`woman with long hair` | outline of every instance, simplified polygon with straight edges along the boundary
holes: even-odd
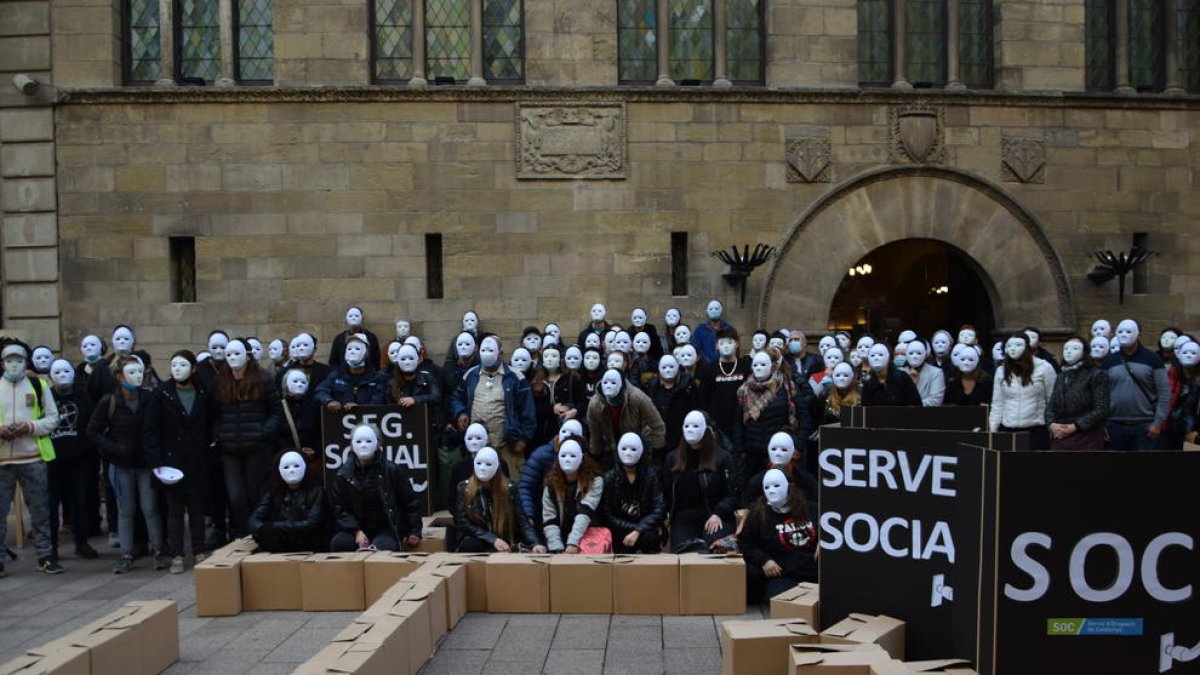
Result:
[[[734,530],[740,480],[731,456],[716,443],[714,431],[707,415],[702,411],[694,410],[684,417],[681,444],[667,455],[663,474],[664,492],[669,510],[671,552],[706,551],[711,544],[731,534]]]
[[[738,544],[746,563],[748,600],[753,602],[772,597],[802,582],[816,582],[818,574],[818,540],[816,527],[817,515],[815,504],[808,502],[804,493],[781,470],[771,469],[765,473],[761,483],[762,494],[755,501],[738,536]]]
[[[981,350],[976,346],[958,344],[953,348],[951,358],[954,372],[948,373],[945,396],[943,404],[947,406],[978,406],[990,403],[992,396],[992,376],[981,367]]]
[[[1084,339],[1078,336],[1069,339],[1063,344],[1061,373],[1057,377],[1046,411],[1046,419],[1049,423],[1050,448],[1057,450],[1102,450],[1104,446],[1104,431],[1108,415],[1110,386],[1107,373],[1097,365],[1090,355]]]
[[[989,422],[991,432],[1001,431],[1010,432],[1024,431],[1030,433],[1030,450],[1043,450],[1049,448],[1049,437],[1046,421],[1046,411],[1057,377],[1051,365],[1042,359],[1035,359],[1029,346],[1028,337],[1023,331],[1017,331],[1006,340],[1003,351],[1003,362],[996,368]]]
[[[543,527],[548,549],[552,553],[564,552],[572,554],[579,553],[580,544],[599,508],[603,493],[602,469],[583,449],[575,439],[568,439],[560,445],[557,459],[546,478],[542,497]]]
[[[329,512],[322,478],[323,474],[319,460],[310,471],[309,460],[295,450],[286,450],[277,454],[275,461],[277,469],[272,475],[254,513],[249,517],[249,529],[260,550],[273,553],[326,550],[329,540]]]
[[[229,342],[225,349],[225,362],[220,367],[217,382],[215,420],[215,436],[218,444],[231,513],[231,536],[235,538],[246,534],[250,507],[258,503],[278,430],[283,422],[280,400],[273,381],[248,355],[247,347],[242,340],[236,339]]]
[[[532,524],[522,508],[519,494],[512,482],[500,470],[501,459],[493,448],[485,447],[474,454],[473,471],[471,476],[457,485],[457,505],[455,519],[458,537],[457,550],[461,552],[507,552],[522,549],[538,553],[546,552],[540,544]]]
[[[772,436],[782,430],[803,434],[806,439],[808,434],[799,430],[807,428],[808,410],[806,398],[802,404],[794,380],[780,369],[781,355],[776,349],[770,348],[753,356],[751,366],[752,376],[747,378],[736,391],[741,411],[741,424],[735,427],[735,447],[741,450],[745,473],[756,472],[767,467],[767,447]]]
[[[847,360],[835,365],[831,373],[832,385],[826,389],[821,399],[821,407],[822,425],[840,422],[842,408],[855,406],[860,404],[859,381],[854,368]]]

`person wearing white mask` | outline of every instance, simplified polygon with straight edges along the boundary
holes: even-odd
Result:
[[[945,393],[945,375],[943,371],[932,364],[928,362],[929,348],[927,344],[920,340],[915,339],[908,342],[906,350],[907,369],[917,389],[924,407],[937,407],[943,405]]]
[[[809,399],[800,399],[795,383],[781,371],[774,359],[776,355],[771,348],[754,356],[751,366],[752,376],[743,383],[737,393],[740,406],[740,426],[736,433],[733,447],[742,452],[741,462],[745,473],[756,472],[767,465],[767,452],[770,439],[778,432],[785,428],[795,431],[800,438],[807,439],[811,423],[809,419],[810,412],[806,403]]]
[[[1172,326],[1166,328],[1161,331],[1158,339],[1159,347],[1157,353],[1167,366],[1170,367],[1176,363],[1174,351],[1175,344],[1179,337],[1184,332],[1179,327]]]
[[[645,308],[638,307],[631,311],[629,333],[636,339],[637,334],[645,332],[650,342],[648,349],[644,352],[637,352],[646,354],[652,364],[656,364],[663,353],[663,340],[655,324],[649,321],[649,315]]]
[[[286,371],[295,368],[301,369],[308,377],[310,387],[315,393],[316,387],[323,382],[333,370],[328,364],[322,363],[315,359],[317,340],[311,333],[303,332],[293,338],[289,344],[289,350],[290,358],[284,367],[275,371],[274,380],[277,390],[283,391],[283,376]],[[223,358],[224,348],[221,349]]]
[[[457,499],[457,486],[470,478],[474,470],[476,454],[490,443],[486,428],[478,422],[472,422],[464,433],[462,448],[458,449],[458,458],[449,468],[446,492],[448,496],[447,505],[452,517],[456,517],[456,511],[459,506]],[[458,550],[457,533],[447,530],[447,550]],[[501,457],[499,463],[499,471],[506,478],[513,478],[508,463]]]
[[[944,405],[951,406],[976,406],[990,404],[992,397],[993,377],[980,367],[980,351],[977,346],[955,345],[951,359],[953,369],[947,380]]]
[[[717,335],[716,344],[717,358],[696,369],[695,388],[700,397],[697,406],[709,413],[715,425],[719,440],[725,447],[729,447],[737,435],[741,420],[738,390],[751,376],[751,357],[739,356],[739,334],[732,326],[721,330]]]
[[[358,333],[352,333],[345,339],[344,359],[316,388],[316,398],[319,403],[334,413],[344,409],[349,410],[359,405],[387,405],[389,382],[384,374],[375,369],[373,361],[369,357],[369,347],[367,338]]]
[[[610,329],[611,325],[606,319],[607,313],[606,307],[603,304],[597,303],[592,305],[589,314],[589,323],[580,331],[576,344],[581,348],[587,347],[589,335],[595,335],[598,339],[602,339],[603,335]]]
[[[951,350],[955,343],[949,332],[943,329],[940,329],[933,334],[930,349],[929,362],[942,369],[947,376],[951,376],[954,366],[951,357]]]
[[[171,377],[160,384],[151,394],[146,412],[143,435],[147,462],[152,469],[167,467],[181,470],[183,478],[168,484],[160,479],[158,486],[167,496],[166,526],[171,562],[169,571],[176,575],[184,572],[184,521],[186,516],[190,533],[191,549],[199,561],[205,559],[205,499],[210,489],[207,458],[212,438],[211,395],[195,377],[196,365],[194,353],[182,349],[172,355],[169,367]]]
[[[592,398],[598,390],[600,380],[605,370],[603,356],[599,349],[589,347],[584,349],[582,353],[582,367],[577,371],[583,384],[588,400]]]
[[[1046,416],[1047,405],[1054,388],[1057,375],[1047,362],[1033,357],[1033,350],[1029,348],[1028,337],[1023,331],[1018,331],[1007,339],[1004,346],[1004,359],[995,372],[992,400],[989,417],[990,431],[1029,432],[1030,450],[1043,450],[1049,448],[1049,438]]]
[[[555,433],[566,420],[573,419],[585,413],[588,400],[584,383],[577,373],[566,368],[563,362],[561,347],[554,345],[543,349],[539,374],[548,390],[553,417],[550,425]]]
[[[821,396],[832,384],[831,378],[834,368],[839,364],[846,361],[846,354],[838,347],[834,346],[822,351],[822,361],[824,368],[813,373],[808,380],[808,385],[816,396]]]
[[[815,476],[805,468],[803,458],[797,450],[797,444],[792,435],[786,431],[779,431],[772,436],[768,445],[766,466],[759,470],[747,480],[740,494],[740,503],[743,510],[750,510],[754,503],[762,494],[762,481],[767,472],[774,469],[784,472],[790,482],[802,491],[807,501],[816,502],[818,495],[818,485]]]
[[[831,385],[822,395],[820,406],[821,416],[820,425],[836,423],[841,422],[841,413],[844,406],[852,407],[860,404],[859,379],[852,365],[846,361],[835,365],[830,376]]]
[[[1108,356],[1110,352],[1109,338],[1101,336],[1094,336],[1089,343],[1089,355],[1097,364],[1101,364]]]
[[[144,368],[140,360],[131,355],[114,358],[114,367],[118,369],[118,390],[99,400],[87,427],[88,436],[101,455],[110,463],[109,478],[113,485],[118,507],[120,555],[112,570],[116,575],[132,571],[135,521],[139,508],[144,519],[153,553],[153,565],[156,570],[166,569],[171,563],[166,551],[157,498],[152,483],[150,460],[146,453],[143,430],[152,393],[143,388]]]
[[[657,553],[661,552],[662,530],[665,523],[667,508],[658,471],[651,455],[646,453],[641,435],[629,431],[621,437],[617,445],[618,462],[604,474],[604,491],[601,508],[604,515],[604,521],[612,532],[615,553]]]
[[[701,410],[693,410],[686,415],[682,427],[682,439],[679,446],[669,453],[664,463],[664,491],[669,510],[669,550],[673,553],[708,551],[711,545],[730,535],[736,523],[737,491],[741,481],[739,472],[730,456],[717,442],[707,416]]]
[[[328,524],[329,517],[322,477],[322,470],[318,462],[310,469],[309,458],[293,450],[286,450],[276,454],[275,470],[267,483],[267,487],[249,521],[250,531],[260,551],[269,553],[316,552],[325,550],[329,542]]]
[[[668,308],[664,314],[664,323],[665,327],[663,336],[665,352],[672,352],[677,345],[675,338],[675,332],[682,320],[680,310],[676,308]]]
[[[1171,402],[1171,388],[1166,365],[1159,356],[1140,343],[1140,325],[1134,319],[1124,319],[1117,325],[1116,338],[1119,348],[1102,363],[1101,367],[1107,371],[1110,383],[1110,406],[1107,427],[1110,448],[1123,451],[1159,449],[1161,435],[1167,423]]]
[[[706,320],[698,323],[692,332],[691,341],[700,355],[710,362],[718,359],[718,351],[717,347],[718,335],[723,331],[733,327],[723,319],[723,305],[718,299],[711,299],[706,308]]]
[[[210,332],[206,345],[209,358],[199,361],[195,375],[208,391],[215,392],[216,384],[221,368],[225,360],[225,350],[230,340],[228,335],[224,330],[217,329]]]
[[[68,507],[76,557],[93,559],[100,555],[88,544],[88,537],[93,531],[87,517],[88,512],[86,504],[87,482],[95,476],[89,472],[90,458],[95,453],[86,439],[86,426],[93,409],[93,403],[82,388],[75,386],[76,370],[67,359],[55,359],[49,367],[50,388],[59,414],[58,424],[50,435],[55,451],[55,460],[47,464],[49,497],[49,529],[52,541],[53,559],[58,560],[58,541],[60,521],[60,507],[64,502]]]
[[[246,343],[251,355],[251,358],[256,361],[265,369],[263,362],[265,351],[263,344],[258,338],[252,336],[245,338]]]
[[[494,448],[484,447],[473,455],[473,470],[470,476],[457,484],[457,506],[454,512],[456,529],[458,534],[456,550],[460,552],[509,552],[528,551],[543,554],[546,550],[541,545],[529,519],[524,512],[518,492],[507,476],[500,471],[500,459]]]
[[[1084,338],[1076,336],[1067,340],[1062,347],[1062,367],[1047,405],[1046,418],[1049,424],[1050,450],[1102,450],[1104,446],[1104,431],[1109,405],[1109,385],[1107,373],[1098,367],[1088,353]]]
[[[654,356],[653,348],[657,342],[646,332],[636,332],[632,339],[632,360],[629,370],[629,375],[631,383],[639,387],[644,387],[656,371],[658,357]],[[657,353],[661,354],[661,345]]]
[[[417,349],[411,345],[403,345],[397,352],[396,367],[390,375],[381,371],[380,375],[387,385],[386,401],[406,408],[422,404],[426,405],[426,416],[429,438],[434,440],[437,429],[441,428],[441,404],[443,397],[440,384],[432,374],[421,369],[420,355]],[[433,499],[436,506],[448,505],[454,495],[448,494],[438,494],[434,491]],[[434,474],[450,469],[439,466],[434,453]]]
[[[809,503],[803,491],[789,481],[784,471],[772,468],[764,474],[761,481],[761,495],[754,503],[738,536],[738,544],[746,563],[747,585],[747,599],[752,602],[760,602],[792,588],[800,582],[816,582],[818,577],[817,549],[819,544],[816,524],[818,517],[815,504]]]
[[[345,363],[347,340],[353,333],[363,336],[367,348],[366,361],[376,368],[381,362],[381,350],[379,341],[377,336],[365,327],[365,317],[361,308],[352,305],[345,313],[345,322],[346,328],[335,337],[332,342],[330,356],[328,361],[331,368],[335,368]]]
[[[589,403],[587,411],[587,422],[590,434],[589,450],[592,458],[605,470],[615,465],[618,440],[627,432],[646,433],[646,440],[651,448],[660,449],[665,448],[665,428],[663,420],[648,395],[638,388],[629,386],[622,373],[615,369],[607,369],[601,379],[599,389]]]
[[[528,381],[504,363],[502,346],[498,336],[488,336],[483,339],[479,348],[480,364],[467,371],[452,396],[450,415],[460,431],[464,432],[472,420],[479,421],[487,428],[491,444],[509,464],[514,473],[519,474],[524,465],[526,446],[532,442],[536,429],[536,417],[532,392]]]
[[[535,450],[530,456],[519,478],[518,489],[525,514],[529,517],[540,540],[543,532],[541,503],[545,479],[557,459],[559,448],[567,439],[574,439],[582,449],[586,444],[582,423],[577,418],[564,421],[557,433],[549,442]]]
[[[1200,424],[1200,344],[1186,335],[1181,334],[1174,346],[1176,361],[1176,378],[1180,385],[1179,403],[1173,413],[1172,426],[1173,440],[1171,449],[1175,449],[1176,443],[1182,449],[1182,442],[1196,443]]]
[[[921,406],[921,398],[916,386],[906,371],[893,365],[891,353],[886,344],[878,341],[869,348],[866,364],[869,370],[862,384],[862,406]]]
[[[268,358],[270,361],[270,371],[274,372],[282,368],[289,358],[288,351],[288,346],[280,339],[274,339],[268,344],[267,351]]]
[[[331,551],[376,550],[400,550],[402,545],[412,549],[420,544],[422,529],[420,501],[403,467],[389,459],[379,447],[379,437],[375,427],[360,424],[352,430],[349,455],[329,480],[330,500],[336,530],[329,547]]]
[[[87,335],[81,339],[80,344],[81,361],[76,365],[76,386],[83,388],[93,403],[104,395],[116,389],[116,378],[111,369],[112,356],[108,352],[108,346],[101,337],[94,335]]]
[[[1060,365],[1058,361],[1052,353],[1043,346],[1041,339],[1041,330],[1033,326],[1029,326],[1023,329],[1028,338],[1030,348],[1034,354],[1034,358],[1043,360],[1050,364],[1057,374],[1060,369]]]
[[[557,458],[546,477],[541,501],[542,511],[542,525],[547,549],[553,553],[576,554],[580,552],[580,545],[591,526],[593,519],[599,520],[599,510],[604,488],[601,468],[587,454],[576,440],[568,439],[560,445]]]
[[[441,376],[442,399],[442,410],[446,417],[442,427],[442,447],[452,447],[460,445],[462,431],[458,426],[456,420],[449,414],[452,408],[452,398],[467,371],[479,364],[478,345],[473,333],[463,331],[458,334],[452,342],[453,358],[443,365]]]
[[[290,368],[283,375],[283,383],[280,393],[281,405],[284,421],[280,426],[277,435],[276,447],[297,450],[308,460],[316,456],[318,449],[322,447],[321,430],[321,407],[315,396],[315,389],[302,368]]]
[[[659,360],[656,369],[657,374],[650,377],[643,389],[663,421],[665,429],[664,435],[665,443],[662,449],[651,449],[656,465],[661,465],[667,451],[678,446],[680,442],[684,417],[691,411],[699,407],[695,379],[680,367],[675,357],[665,353]]]

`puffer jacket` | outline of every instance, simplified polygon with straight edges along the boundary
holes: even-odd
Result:
[[[992,402],[989,418],[989,427],[992,432],[999,431],[1001,426],[1013,429],[1022,429],[1046,424],[1046,410],[1057,379],[1053,369],[1048,363],[1040,359],[1035,359],[1030,385],[1026,386],[1022,384],[1020,378],[1013,377],[1009,383],[1004,383],[1004,365],[998,366],[995,372]]]
[[[207,466],[206,459],[211,441],[211,400],[200,381],[193,380],[196,396],[191,412],[187,412],[179,398],[176,381],[168,380],[154,390],[146,413],[143,439],[147,460],[151,467],[168,466],[180,469],[184,474],[184,479],[174,487],[206,487],[204,472]]]
[[[541,532],[541,501],[543,493],[545,478],[556,460],[559,445],[557,437],[550,442],[537,448],[529,456],[526,462],[517,486],[524,512],[531,520],[536,528]]]
[[[257,532],[265,527],[269,527],[289,536],[319,539],[327,538],[327,510],[324,487],[318,486],[266,490],[256,509],[251,515],[248,522],[250,532]]]
[[[143,445],[143,430],[146,412],[152,395],[148,390],[139,389],[137,411],[132,410],[121,394],[117,392],[106,394],[99,400],[87,427],[88,438],[97,449],[101,457],[121,468],[131,469],[148,467]]]
[[[374,461],[362,471],[374,471],[378,492],[377,496],[381,503],[392,535],[398,542],[410,535],[421,536],[421,509],[419,497],[413,489],[405,469],[396,463],[387,460],[382,452],[377,452]],[[364,512],[364,493],[357,473],[358,465],[356,459],[351,458],[340,467],[331,479],[330,494],[336,525],[339,530],[353,533],[360,529],[358,515]]]
[[[515,550],[518,544],[522,544],[529,548],[538,545],[539,541],[531,523],[522,506],[518,490],[508,479],[501,477],[508,486],[508,522],[502,532],[494,532],[492,526],[492,499],[489,490],[479,489],[468,504],[466,497],[469,480],[460,481],[457,487],[457,508],[455,514],[455,523],[460,539],[464,537],[475,537],[493,545],[497,538],[502,539]]]
[[[1099,368],[1080,364],[1074,367],[1064,366],[1055,382],[1054,388],[1047,405],[1045,416],[1046,423],[1075,424],[1080,431],[1086,431],[1104,425],[1108,415],[1109,399],[1109,383],[1107,373]]]
[[[616,448],[620,435],[630,432],[638,433],[646,442],[648,448],[659,449],[665,447],[665,426],[662,418],[647,394],[626,382],[621,391],[623,399],[620,412],[620,433],[615,436],[609,416],[609,406],[602,392],[598,390],[589,403],[587,413],[590,453],[605,469],[613,466]]]
[[[720,448],[716,448],[716,471],[702,471],[684,468],[684,471],[694,471],[698,474],[702,504],[682,504],[677,501],[675,488],[679,475],[669,469],[674,465],[676,455],[681,449],[677,448],[668,454],[664,463],[664,470],[662,474],[663,489],[670,515],[682,510],[699,509],[708,514],[718,515],[725,523],[734,523],[734,514],[739,504],[738,498],[742,480],[730,455]]]
[[[601,507],[604,525],[622,532],[638,531],[643,534],[657,530],[666,521],[667,507],[658,471],[651,465],[651,458],[645,456],[637,467],[636,482],[630,485],[622,466],[615,466],[604,475],[604,491]]]
[[[388,382],[380,372],[367,367],[360,374],[351,373],[348,367],[342,365],[333,370],[317,388],[315,396],[320,405],[324,406],[334,401],[344,404],[353,403],[357,405],[384,405],[388,403]]]
[[[240,455],[269,450],[274,446],[279,427],[284,423],[278,394],[269,375],[262,373],[264,392],[260,399],[234,402],[224,404],[217,402],[215,406],[215,440],[219,443],[220,452],[224,454]]]
[[[698,409],[693,377],[681,372],[674,387],[668,388],[664,387],[658,375],[654,375],[644,386],[644,392],[648,395],[665,424],[665,448],[669,450],[677,447],[681,441],[683,420],[690,411]]]

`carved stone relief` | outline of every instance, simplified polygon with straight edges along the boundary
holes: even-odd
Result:
[[[626,145],[626,112],[624,104],[605,104],[517,105],[517,179],[625,179],[627,158]]]
[[[1042,141],[1024,138],[1002,138],[1001,153],[1001,179],[1006,182],[1033,183],[1039,184],[1044,183],[1045,148]]]
[[[817,137],[800,137],[786,139],[787,182],[796,183],[827,183],[831,181],[831,170],[832,160],[830,139]]]
[[[944,120],[942,107],[924,104],[894,106],[890,109],[891,121],[891,148],[893,160],[899,163],[932,164],[944,162]]]

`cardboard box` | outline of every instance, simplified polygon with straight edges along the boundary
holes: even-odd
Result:
[[[274,554],[267,553],[257,553],[240,558],[241,572],[242,611],[268,611],[299,610],[303,608],[301,569],[304,562],[312,554],[304,553]]]
[[[819,641],[819,632],[802,618],[747,621],[726,621],[721,624],[722,675],[789,675],[789,646],[793,644],[811,644]]]
[[[117,610],[46,646],[47,651],[56,651],[60,646],[82,648],[88,650],[89,670],[94,675],[117,673],[124,675],[156,675],[179,659],[178,606],[174,601],[146,601],[129,603]]]
[[[178,605],[175,601],[158,600],[156,601],[134,601],[126,604],[139,610],[128,618],[128,622],[136,621],[141,632],[142,650],[142,672],[148,675],[156,675],[180,660],[180,644],[178,614]]]
[[[237,554],[247,555],[256,552],[258,548],[257,544],[252,537],[246,536],[232,541],[214,551],[210,558],[231,557],[237,557]]]
[[[416,548],[411,550],[416,552],[435,553],[446,552],[446,527],[424,527],[421,536],[421,541]]]
[[[664,615],[678,615],[680,611],[679,555],[671,554],[645,555],[618,555],[613,558],[613,579],[614,613],[621,614]]]
[[[774,619],[793,618],[804,618],[815,628],[820,630],[820,618],[819,613],[820,607],[818,583],[802,582],[793,588],[776,595],[770,599],[770,618]]]
[[[388,661],[385,649],[381,649],[379,645],[353,642],[336,642],[328,645],[307,661],[299,666],[293,671],[293,675],[408,675],[406,661],[404,669],[397,670],[394,664]]]
[[[467,564],[459,560],[432,559],[413,574],[429,574],[443,578],[446,582],[447,620],[447,630],[452,630],[467,612],[468,578]]]
[[[971,668],[969,661],[960,659],[945,659],[939,660],[904,662],[900,663],[901,669],[895,672],[912,675],[918,674],[925,675],[980,675],[977,671]]]
[[[487,581],[487,611],[495,613],[548,613],[550,609],[549,586],[550,555],[532,554],[499,553],[488,556],[486,567]]]
[[[88,649],[65,644],[61,644],[52,649],[41,648],[32,650],[0,666],[0,675],[90,675],[90,664]]]
[[[423,602],[427,605],[430,624],[431,654],[432,648],[448,630],[447,607],[447,591],[445,578],[433,575],[416,573],[410,579],[413,584],[411,589],[403,596],[404,600],[419,602]]]
[[[905,652],[905,622],[885,615],[871,615],[852,613],[845,619],[821,632],[821,642],[827,644],[872,643],[880,645],[892,658],[903,659]]]
[[[393,664],[404,664],[404,671],[408,666],[407,652],[408,640],[408,632],[407,618],[388,615],[367,619],[360,616],[334,638],[331,644],[344,643],[354,643],[359,649],[346,651],[354,654],[349,661],[363,661],[365,666],[371,666],[370,670],[374,671],[374,664],[378,660],[383,667],[379,673],[395,671]],[[361,647],[370,647],[376,654],[371,657],[366,657],[366,650]]]
[[[733,555],[728,556],[693,553],[679,555],[680,597],[680,615],[740,615],[746,612],[745,586],[746,582],[744,563],[741,556]]]
[[[432,607],[438,600],[430,600],[429,577],[423,580],[407,578],[391,588],[358,618],[362,620],[390,617],[402,619],[405,643],[405,654],[397,658],[404,666],[399,672],[416,673],[434,651]],[[446,619],[439,614],[439,621],[444,624]]]
[[[362,611],[365,607],[363,561],[370,556],[371,552],[348,552],[344,553],[326,553],[311,555],[301,563],[302,605],[303,611]]]
[[[197,616],[203,617],[214,616],[233,616],[242,612],[242,591],[240,571],[240,558],[212,557],[194,566]]]
[[[405,579],[390,588],[374,603],[365,609],[360,618],[366,618],[386,616],[391,613],[395,605],[397,605],[414,585],[411,580]]]
[[[874,644],[861,644],[841,645],[812,643],[788,646],[791,675],[891,675],[897,667],[901,667],[901,662],[893,659],[882,648]]]
[[[609,555],[557,555],[552,558],[550,566],[550,612],[556,614],[612,614],[614,606],[613,592],[614,582],[613,556]]]
[[[429,554],[412,552],[380,551],[372,554],[363,562],[364,582],[364,603],[369,606],[379,599],[386,590],[405,577],[416,570],[429,559]]]

